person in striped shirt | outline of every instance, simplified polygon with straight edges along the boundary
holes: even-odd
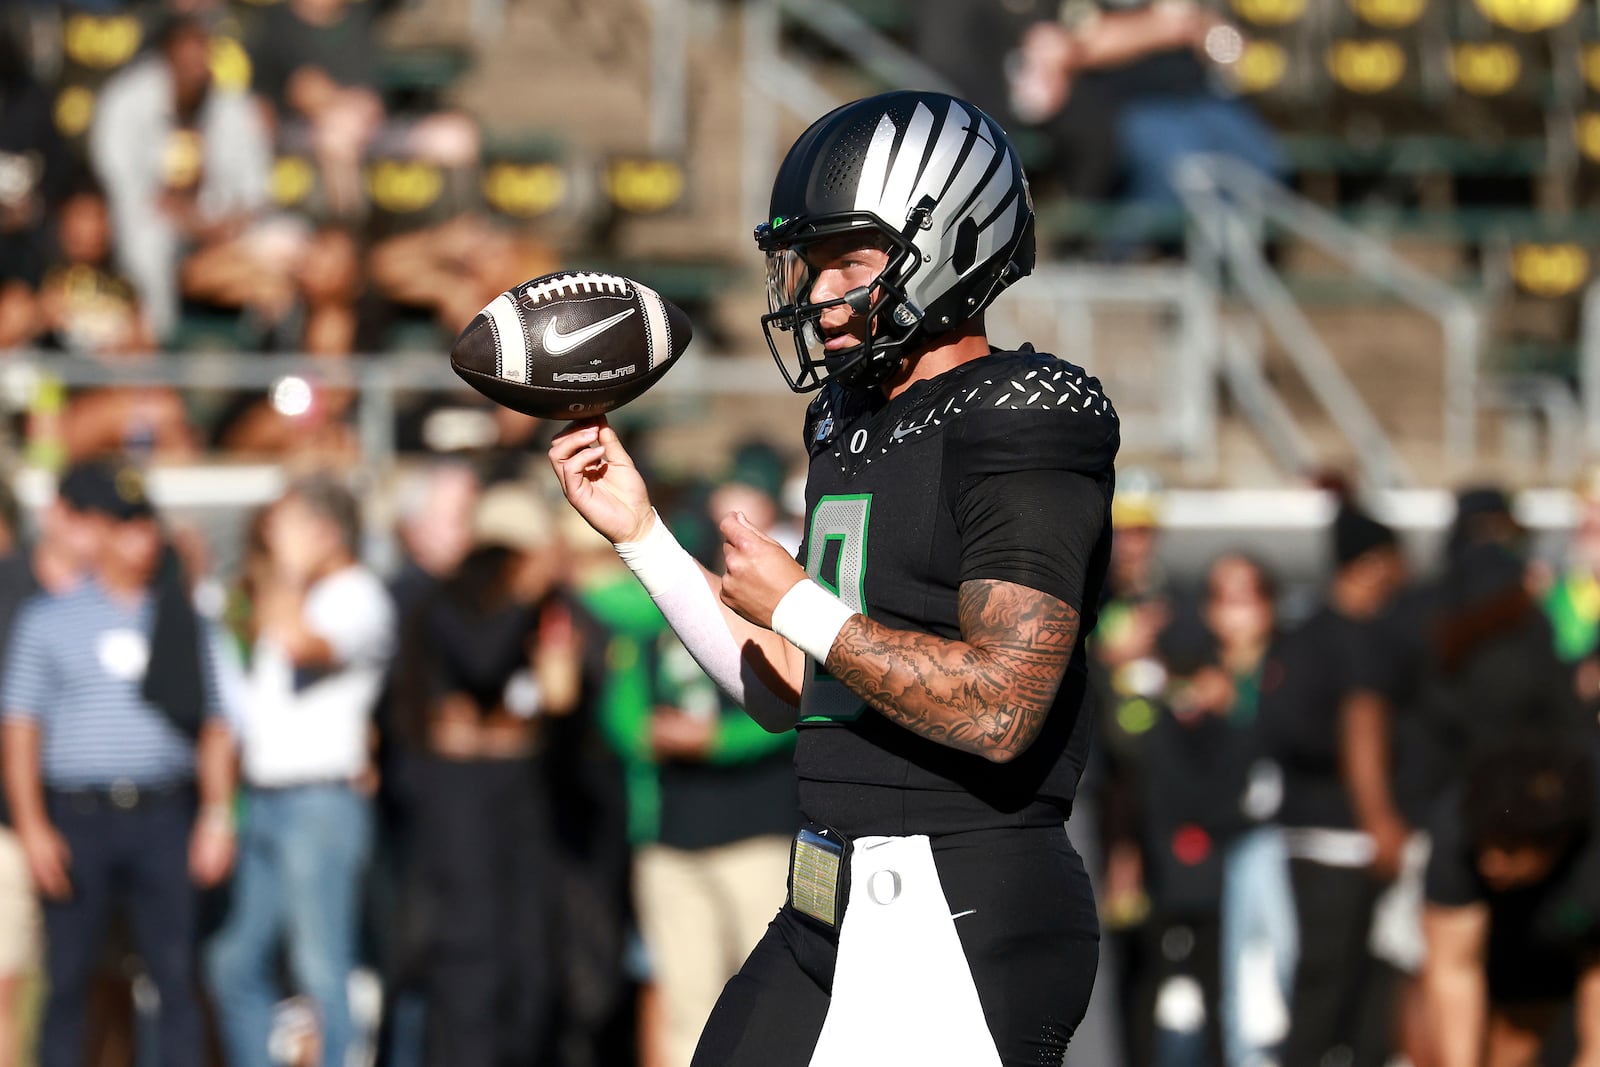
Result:
[[[108,459],[79,469],[72,491],[95,537],[89,578],[63,594],[35,598],[19,613],[4,674],[5,788],[33,878],[44,898],[48,995],[39,1035],[39,1067],[77,1067],[83,1060],[87,990],[113,910],[126,908],[137,949],[160,995],[159,1060],[166,1067],[200,1067],[204,1050],[196,952],[196,888],[219,883],[232,866],[234,746],[221,712],[215,662],[137,470]]]

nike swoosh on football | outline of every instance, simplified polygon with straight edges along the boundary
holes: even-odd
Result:
[[[542,335],[541,344],[545,351],[553,355],[562,355],[584,344],[634,314],[636,309],[630,308],[622,312],[569,333],[561,332],[555,319],[549,321]]]

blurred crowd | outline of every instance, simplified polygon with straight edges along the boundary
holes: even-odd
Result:
[[[1112,593],[1093,642],[1104,695],[1101,741],[1084,838],[1102,844],[1101,911],[1108,930],[1101,980],[1120,1009],[1096,1034],[1135,1064],[1457,1064],[1590,1063],[1600,1045],[1600,813],[1594,788],[1600,704],[1596,585],[1600,552],[1600,484],[1580,486],[1578,519],[1564,553],[1545,559],[1498,488],[1464,490],[1438,557],[1418,558],[1394,531],[1343,495],[1326,537],[1326,580],[1292,590],[1247,551],[1217,556],[1192,590],[1171,579],[1160,562],[1160,497],[1127,488],[1116,505]]]
[[[207,349],[305,354],[335,360],[403,345],[437,351],[496,293],[557,266],[549,246],[486,201],[480,180],[483,136],[474,118],[447,107],[427,85],[384,80],[377,31],[381,0],[187,0],[108,2],[7,4],[0,14],[0,347],[128,359],[150,352]],[[350,453],[351,390],[320,388],[309,410],[282,411],[257,393],[228,395],[204,412],[170,388],[119,389],[81,389],[37,403],[29,435],[69,458],[122,447],[177,459],[207,448],[272,455],[303,451]]]
[[[472,58],[443,44],[399,53],[383,47],[388,0],[33,0],[0,9],[0,351],[45,353],[11,433],[25,442],[29,461],[47,467],[114,448],[166,461],[219,452],[253,456],[362,458],[352,356],[401,350],[438,352],[498,292],[562,265],[550,235],[490,177],[506,169],[527,178],[539,150],[530,136],[488,138],[474,117],[448,104],[449,83]],[[1108,2],[1098,5],[1009,2],[991,19],[984,4],[937,4],[916,20],[918,52],[965,93],[1023,135],[1035,184],[1089,205],[1119,199],[1131,208],[1102,247],[1118,258],[1138,255],[1174,235],[1181,210],[1168,178],[1174,161],[1196,151],[1228,150],[1271,171],[1283,169],[1271,133],[1220,79],[1214,38],[1228,26],[1203,4]],[[309,354],[324,364],[281,392],[216,383],[178,390],[153,373],[145,384],[113,389],[52,369],[51,354],[89,356],[132,373],[144,353],[214,351]],[[477,403],[471,423],[433,416],[461,398],[407,393],[395,432],[402,450],[448,450],[463,431],[513,440],[528,430],[507,413]],[[442,65],[434,77],[404,76],[395,56]]]
[[[685,1065],[713,1001],[784,898],[788,843],[797,818],[789,735],[770,735],[720,698],[611,550],[533,478],[451,458],[411,471],[395,495],[401,566],[380,576],[363,563],[362,507],[338,475],[308,474],[249,520],[237,566],[221,573],[199,530],[155,510],[138,468],[108,457],[70,466],[52,502],[25,518],[7,496],[0,578],[5,829],[0,830],[0,1065],[377,1063]],[[1539,552],[1498,489],[1464,491],[1438,559],[1422,559],[1392,530],[1344,496],[1326,533],[1326,576],[1277,575],[1247,552],[1224,552],[1196,576],[1168,573],[1159,494],[1132,472],[1116,502],[1112,583],[1094,640],[1099,741],[1070,828],[1095,877],[1105,933],[1096,997],[1067,1062],[1167,1066],[1587,1062],[1600,1031],[1600,832],[1594,778],[1600,686],[1600,477],[1580,487],[1577,525],[1559,553]],[[772,447],[743,446],[716,483],[676,483],[657,505],[708,567],[719,565],[713,517],[738,509],[793,546],[793,471]]]
[[[0,621],[5,647],[3,761],[7,811],[0,827],[0,1064],[293,1064],[379,1062],[398,1064],[685,1064],[713,1001],[782,902],[796,803],[788,735],[771,735],[722,701],[609,546],[529,480],[497,478],[463,459],[415,471],[397,491],[403,565],[381,577],[362,563],[362,506],[336,475],[308,474],[249,520],[236,572],[218,575],[198,530],[155,510],[138,469],[117,457],[69,466],[52,502],[28,519],[7,499]],[[714,515],[735,507],[798,547],[784,501],[789,470],[774,449],[754,443],[739,450],[718,485],[684,484],[660,503],[683,539],[716,564]]]

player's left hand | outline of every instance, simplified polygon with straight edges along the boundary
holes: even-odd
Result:
[[[773,611],[781,598],[796,584],[806,578],[806,574],[786,548],[751,523],[742,512],[734,511],[725,516],[718,527],[724,539],[725,571],[721,585],[721,595],[724,603],[743,618],[764,628],[770,628]]]

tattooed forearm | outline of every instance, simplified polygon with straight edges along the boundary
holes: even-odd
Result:
[[[962,583],[959,605],[962,641],[891,629],[861,615],[854,616],[840,632],[825,663],[828,672],[889,719],[931,740],[1002,763],[1022,754],[1037,737],[1068,665],[1079,631],[1079,612],[1054,597],[1008,582],[988,580]]]

